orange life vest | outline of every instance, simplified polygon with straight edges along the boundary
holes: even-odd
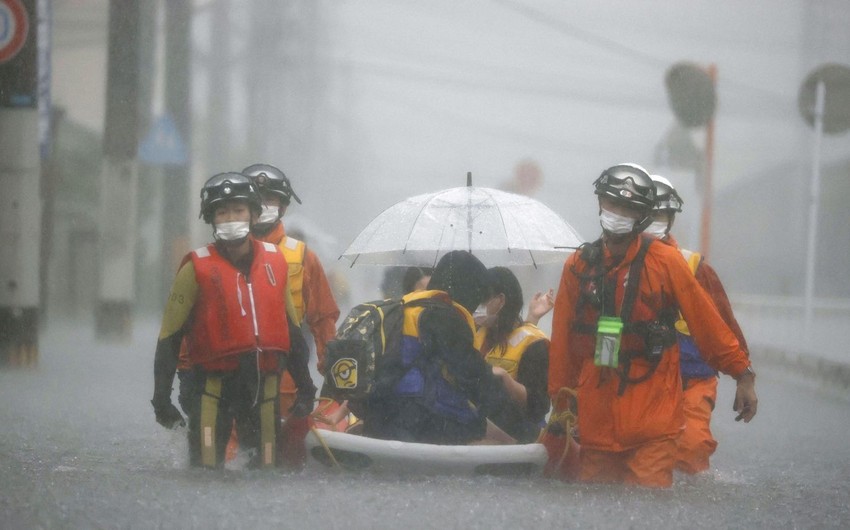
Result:
[[[285,306],[288,269],[284,257],[275,245],[252,240],[254,255],[248,278],[217,251],[213,244],[190,252],[200,293],[195,305],[192,325],[187,340],[191,365],[198,365],[207,370],[234,370],[238,365],[237,355],[247,352],[260,351],[259,369],[264,372],[278,370],[277,353],[290,350],[290,341]]]

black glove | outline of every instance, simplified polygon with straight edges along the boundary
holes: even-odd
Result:
[[[186,422],[179,410],[170,401],[164,402],[158,402],[152,399],[151,404],[153,405],[157,423],[169,429],[186,426]]]
[[[172,385],[178,362],[178,358],[182,333],[176,333],[166,338],[158,340],[154,362],[154,392],[152,402],[157,422],[167,428],[171,429],[187,425],[182,415],[171,401]]]
[[[292,416],[299,418],[303,418],[312,413],[314,406],[314,399],[312,395],[303,394],[299,392],[296,397],[294,404],[290,407],[289,412]]]

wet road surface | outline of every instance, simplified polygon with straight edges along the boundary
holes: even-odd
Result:
[[[850,397],[846,391],[808,380],[787,369],[758,364],[758,351],[754,352],[758,374],[759,414],[749,426],[732,421],[733,380],[722,378],[713,428],[720,444],[709,472],[693,477],[677,476],[671,490],[655,491],[623,487],[565,484],[541,478],[442,477],[432,478],[338,475],[315,464],[300,472],[229,470],[218,472],[187,469],[184,435],[157,426],[149,401],[152,391],[152,362],[157,328],[155,322],[136,323],[134,339],[127,345],[94,342],[90,328],[54,324],[42,337],[40,367],[34,371],[0,371],[0,528],[567,528],[850,528],[848,481],[850,474]]]

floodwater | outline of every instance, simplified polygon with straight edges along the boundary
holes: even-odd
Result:
[[[827,388],[781,368],[757,364],[760,404],[758,417],[749,425],[734,423],[731,408],[734,384],[726,377],[721,384],[713,429],[720,443],[711,471],[695,477],[677,476],[671,490],[657,491],[625,487],[566,484],[542,478],[439,477],[435,478],[337,474],[314,463],[301,472],[229,469],[222,472],[187,469],[184,435],[157,426],[149,401],[152,391],[152,361],[157,329],[155,322],[137,322],[133,340],[127,344],[98,343],[88,328],[53,324],[42,337],[40,367],[34,371],[0,371],[0,528],[558,528],[571,527],[594,528],[847,528],[850,524],[847,483],[850,476],[850,400],[845,389]]]

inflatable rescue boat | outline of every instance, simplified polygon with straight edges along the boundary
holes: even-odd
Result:
[[[429,475],[483,475],[532,476],[541,475],[548,457],[545,447],[540,443],[509,445],[441,445],[383,440],[365,437],[360,435],[323,429],[313,429],[307,436],[305,442],[310,459],[330,467],[337,467],[347,470],[366,470],[396,474]]]

